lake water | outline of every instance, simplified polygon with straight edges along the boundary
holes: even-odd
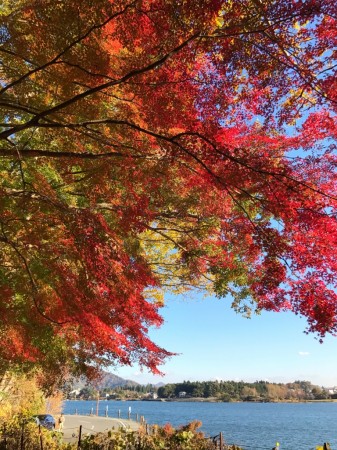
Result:
[[[145,417],[146,423],[162,425],[169,422],[174,426],[184,425],[194,420],[200,420],[202,424],[201,430],[208,436],[214,436],[222,432],[226,443],[240,445],[245,449],[270,450],[274,447],[276,442],[280,442],[280,450],[309,450],[329,441],[332,450],[337,450],[337,403],[214,403],[192,402],[114,401],[99,401],[99,415],[105,415],[107,408],[109,417],[117,417],[119,410],[122,418],[127,418],[129,407],[131,407],[131,419],[135,419],[137,414]],[[65,401],[63,413],[68,414],[85,414],[96,413],[96,401]]]

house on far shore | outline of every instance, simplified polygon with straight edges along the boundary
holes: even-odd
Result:
[[[76,398],[80,393],[80,389],[76,389],[71,391],[70,390],[69,395],[70,397],[74,397],[75,400]]]
[[[184,391],[180,391],[178,395],[180,397],[178,398],[182,398],[186,397],[186,392]]]
[[[145,394],[144,395],[144,399],[154,400],[158,399],[158,395],[157,392],[150,392]]]
[[[328,393],[331,394],[337,394],[337,386],[333,386],[335,387],[327,388]]]

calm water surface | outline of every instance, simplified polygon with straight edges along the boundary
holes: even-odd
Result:
[[[276,442],[280,442],[280,450],[305,450],[314,449],[316,445],[321,445],[325,442],[330,442],[332,450],[337,450],[337,403],[218,403],[184,402],[108,401],[99,401],[99,415],[105,415],[107,407],[109,416],[117,418],[119,410],[122,418],[127,418],[129,406],[131,409],[131,418],[135,420],[136,414],[144,416],[147,423],[162,425],[169,422],[174,426],[183,425],[197,419],[202,422],[201,430],[208,436],[216,436],[221,430],[227,443],[235,443],[246,449],[262,449],[271,450]],[[96,414],[96,401],[65,401],[63,410],[65,414],[75,414],[76,410],[80,414],[90,414],[91,408]]]

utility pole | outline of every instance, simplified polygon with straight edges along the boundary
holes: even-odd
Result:
[[[96,416],[98,416],[99,408],[99,396],[100,394],[98,390],[97,392],[97,396],[96,411]]]

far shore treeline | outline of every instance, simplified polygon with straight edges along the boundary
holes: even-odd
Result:
[[[241,381],[219,381],[191,382],[187,381],[182,383],[174,384],[168,384],[158,389],[158,397],[162,398],[179,397],[177,398],[191,397],[216,398],[221,401],[266,401],[297,400],[321,400],[331,398],[331,394],[328,389],[313,385],[307,381],[297,381],[285,384],[277,383],[272,383],[265,381],[257,381],[253,383],[249,383]]]
[[[159,387],[148,384],[149,385],[128,384],[121,386],[104,386],[102,384],[99,388],[88,385],[83,386],[82,389],[77,390],[75,398],[85,400],[96,399],[99,391],[99,396],[109,399],[122,399],[137,400],[162,399],[169,400],[204,399],[210,401],[294,401],[321,400],[327,400],[337,398],[337,389],[317,386],[308,381],[298,381],[286,383],[273,383],[266,381],[258,381],[251,383],[240,381],[185,381],[181,383],[167,384]],[[68,399],[74,399],[74,394],[68,390]]]

